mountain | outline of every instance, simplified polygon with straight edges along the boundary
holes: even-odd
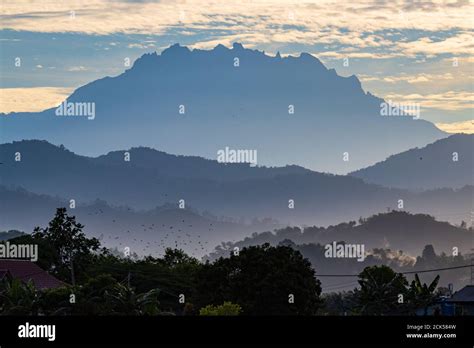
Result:
[[[218,151],[228,147],[234,149],[257,150],[259,164],[275,166],[294,164],[322,172],[345,173],[371,165],[393,154],[443,138],[447,135],[429,122],[411,117],[381,116],[381,105],[384,101],[363,90],[357,76],[340,77],[334,69],[328,69],[314,56],[304,53],[297,57],[268,56],[263,52],[247,49],[236,42],[231,49],[219,45],[211,50],[189,49],[176,44],[159,54],[146,54],[136,60],[132,67],[118,76],[99,79],[77,89],[67,100],[74,110],[72,114],[89,116],[57,116],[55,108],[36,113],[16,113],[0,116],[0,125],[4,142],[26,139],[44,139],[57,144],[63,144],[76,152],[95,156],[120,148],[143,146],[161,149],[166,152],[200,156],[215,160]],[[344,152],[349,152],[349,161],[342,160]]]
[[[273,245],[286,245],[300,251],[312,264],[317,274],[358,274],[367,266],[385,264],[400,272],[454,267],[469,264],[469,256],[471,252],[474,230],[456,226],[435,219],[431,216],[422,214],[413,214],[397,211],[391,211],[355,221],[350,221],[327,227],[309,226],[304,228],[290,227],[254,234],[236,242],[225,242],[215,248],[213,252],[203,258],[207,260],[214,260],[220,257],[227,257],[237,246],[241,251],[244,247],[266,243]],[[327,258],[325,252],[325,245],[333,243],[363,244],[366,255],[365,260],[353,258]],[[339,277],[320,277],[324,291],[352,289],[357,285],[357,280]],[[453,282],[458,289],[469,282],[470,270],[464,268],[441,273],[443,287]],[[429,272],[419,274],[427,282],[432,280],[436,274]],[[458,247],[459,254],[453,254],[453,247]],[[429,250],[437,250],[439,257],[433,252]]]
[[[0,232],[0,241],[4,241],[18,237],[23,235],[26,233],[16,230],[8,230],[10,231],[6,231]]]
[[[273,219],[284,225],[290,224],[327,225],[350,219],[356,219],[390,209],[399,209],[399,200],[403,200],[403,209],[413,212],[429,213],[443,220],[459,223],[463,220],[469,221],[474,187],[470,186],[455,190],[443,189],[414,193],[406,190],[392,189],[366,183],[360,178],[319,173],[294,166],[279,168],[251,167],[240,164],[225,164],[193,157],[171,155],[148,148],[133,148],[128,150],[114,151],[106,155],[95,157],[80,156],[61,146],[56,146],[44,141],[21,141],[0,145],[0,160],[2,168],[1,184],[10,189],[22,188],[32,193],[58,197],[64,201],[75,200],[77,205],[89,204],[97,199],[104,200],[114,206],[126,206],[138,210],[150,210],[162,205],[170,204],[177,209],[180,200],[184,200],[184,206],[193,208],[201,212],[209,212],[216,216],[224,216],[248,222],[254,219]],[[130,161],[123,161],[125,152],[130,155]],[[290,200],[294,200],[294,209],[289,208]]]
[[[413,190],[445,188],[457,188],[474,184],[474,135],[468,134],[457,134],[437,141],[422,148],[416,148],[391,156],[385,160],[367,168],[350,173],[351,176],[360,178],[367,182],[390,187],[401,188]]]
[[[374,248],[389,248],[394,251],[400,250],[411,256],[420,254],[425,245],[431,244],[438,250],[452,255],[454,246],[462,253],[471,253],[474,230],[451,225],[447,222],[439,221],[427,214],[413,214],[401,211],[392,211],[374,215],[368,218],[357,221],[350,221],[326,227],[308,226],[303,228],[297,227],[288,227],[270,232],[257,233],[238,242],[223,243],[209,255],[209,259],[215,259],[227,253],[235,247],[241,248],[252,245],[259,245],[267,242],[273,245],[277,245],[285,240],[289,240],[298,245],[319,243],[323,245],[334,242],[343,241],[350,244],[364,244],[366,252]]]

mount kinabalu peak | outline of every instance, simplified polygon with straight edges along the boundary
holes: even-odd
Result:
[[[270,56],[261,51],[244,48],[240,43],[234,43],[231,49],[220,44],[211,50],[190,49],[176,44],[160,53],[145,54],[134,62],[132,67],[118,76],[99,79],[77,89],[67,100],[60,113],[54,108],[37,113],[19,113],[0,118],[4,141],[41,138],[56,143],[61,143],[73,151],[87,155],[95,155],[119,148],[147,146],[172,153],[203,156],[213,160],[222,149],[230,148],[258,153],[258,164],[283,166],[293,164],[319,171],[344,173],[374,164],[393,154],[424,145],[446,136],[431,123],[411,117],[381,116],[381,105],[384,101],[363,90],[356,76],[340,77],[334,69],[328,69],[313,55],[305,53],[295,57]]]

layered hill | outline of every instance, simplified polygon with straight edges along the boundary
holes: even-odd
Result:
[[[77,205],[88,204],[98,199],[104,200],[114,206],[125,206],[139,210],[149,210],[162,205],[192,207],[202,212],[207,211],[215,215],[247,220],[268,218],[276,220],[285,225],[289,223],[327,225],[392,209],[429,213],[443,220],[459,223],[463,220],[469,221],[472,208],[473,185],[454,190],[450,188],[414,193],[407,190],[391,189],[365,182],[360,178],[319,173],[293,166],[279,168],[251,167],[240,164],[225,164],[194,157],[176,156],[147,148],[136,148],[112,152],[104,156],[94,157],[80,156],[60,146],[56,146],[44,141],[22,141],[0,145],[1,184],[10,189],[22,188],[32,193],[58,197],[66,201],[74,199]],[[125,153],[129,153],[129,161],[124,161]]]
[[[412,149],[392,156],[372,166],[350,173],[351,176],[361,178],[367,182],[385,186],[415,190],[445,188],[457,188],[474,184],[474,135],[466,134],[457,134],[437,141],[424,147]]]

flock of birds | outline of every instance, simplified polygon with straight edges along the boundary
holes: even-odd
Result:
[[[193,224],[187,223],[183,218],[181,222],[170,225],[162,223],[161,225],[153,223],[149,224],[142,224],[136,228],[123,229],[118,235],[115,234],[101,233],[98,239],[109,247],[116,247],[120,251],[127,247],[131,248],[129,252],[144,255],[154,255],[164,254],[165,248],[171,248],[182,249],[190,255],[195,257],[204,255],[208,251],[209,241],[204,240],[200,234],[192,233],[193,228]],[[117,225],[117,231],[125,225],[130,226],[130,220],[123,224],[115,217],[110,221],[112,226]],[[93,212],[86,213],[90,216],[104,214],[104,209],[98,209]],[[207,227],[209,231],[215,230],[211,221]],[[145,239],[136,236],[138,235],[146,235]],[[146,240],[153,237],[153,241]],[[127,210],[132,210],[128,207]],[[143,233],[136,233],[139,231]]]

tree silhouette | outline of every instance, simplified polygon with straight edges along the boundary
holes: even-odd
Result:
[[[407,287],[408,283],[406,279],[402,274],[396,273],[387,265],[366,267],[359,275],[359,281],[360,289],[355,290],[356,295],[359,303],[361,313],[368,315],[389,315],[400,314],[406,311],[406,307]]]
[[[67,275],[70,274],[70,280],[73,285],[75,284],[75,272],[78,270],[83,270],[86,266],[92,255],[92,251],[97,251],[100,247],[100,243],[98,239],[94,238],[87,238],[82,231],[84,226],[76,221],[75,216],[68,216],[65,208],[58,208],[55,216],[49,223],[48,227],[44,228],[36,227],[33,233],[33,238],[44,241],[53,248],[54,252],[53,258],[49,270],[60,278],[67,279]]]
[[[410,298],[413,304],[415,311],[418,307],[422,307],[424,310],[424,315],[428,315],[428,308],[434,301],[436,297],[435,292],[437,286],[440,278],[438,274],[433,281],[428,285],[425,283],[422,284],[417,274],[415,274],[415,279],[411,282],[410,289]]]
[[[268,243],[261,246],[253,246],[243,249],[237,254],[232,253],[229,258],[221,258],[212,263],[205,263],[198,273],[197,282],[197,303],[202,306],[211,304],[218,305],[226,301],[238,304],[242,307],[244,315],[281,315],[302,314],[306,315],[315,314],[320,304],[319,296],[321,292],[320,282],[315,278],[315,273],[308,260],[304,259],[300,252],[286,246],[271,247]]]
[[[110,305],[110,312],[107,314],[136,315],[156,315],[160,313],[159,306],[158,296],[161,290],[157,289],[153,289],[143,294],[137,294],[133,288],[118,283],[109,290],[105,290],[105,299]]]
[[[14,279],[4,283],[0,292],[0,313],[3,315],[37,315],[40,313],[41,293],[37,291],[32,281],[25,283],[18,279]]]

